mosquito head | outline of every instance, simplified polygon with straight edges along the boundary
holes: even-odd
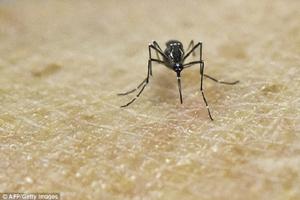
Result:
[[[181,70],[182,72],[183,67],[184,66],[180,63],[174,63],[173,68],[175,72],[180,74]]]

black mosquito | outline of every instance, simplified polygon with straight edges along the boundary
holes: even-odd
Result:
[[[127,95],[139,89],[141,89],[134,98],[126,104],[120,107],[126,107],[133,103],[141,94],[147,85],[148,85],[150,76],[152,76],[152,62],[154,62],[165,65],[168,68],[172,70],[176,73],[180,100],[181,104],[183,103],[182,97],[181,86],[181,80],[180,75],[182,70],[197,64],[199,64],[200,68],[200,78],[201,76],[200,88],[210,119],[213,120],[203,89],[203,77],[208,78],[218,83],[224,84],[233,85],[240,81],[231,82],[227,82],[221,81],[210,76],[204,73],[204,63],[202,59],[202,43],[198,42],[195,46],[193,39],[189,44],[185,55],[182,43],[177,40],[169,40],[166,44],[166,49],[163,51],[160,47],[156,41],[154,41],[148,45],[149,54],[148,65],[148,70],[146,78],[139,84],[136,88],[124,93],[120,93],[117,95]],[[200,56],[199,60],[194,61],[185,63],[185,61],[191,54],[195,55],[195,51],[199,46]],[[152,58],[151,51],[152,50],[156,51],[157,58]],[[162,59],[159,59],[161,55]]]

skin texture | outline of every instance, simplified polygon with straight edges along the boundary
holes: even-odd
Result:
[[[62,199],[262,199],[300,199],[300,118],[300,51],[299,0],[263,0],[244,1],[240,0],[224,1],[140,1],[0,1],[0,192],[60,192]],[[191,39],[203,42],[203,58],[205,62],[205,73],[225,81],[241,80],[236,86],[220,85],[208,79],[204,79],[204,90],[214,119],[213,123],[209,118],[199,89],[200,85],[199,65],[182,71],[183,105],[178,98],[176,73],[159,64],[153,64],[153,76],[142,95],[129,107],[122,110],[119,106],[129,101],[131,97],[117,97],[117,93],[133,89],[145,78],[147,73],[148,45],[154,38],[162,48],[168,39],[179,39],[186,49]]]

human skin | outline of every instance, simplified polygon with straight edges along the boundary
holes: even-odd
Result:
[[[249,199],[300,199],[300,121],[299,117],[300,99],[300,50],[299,1],[257,0],[247,2],[241,0],[229,1],[145,1],[0,1],[0,192],[60,192],[62,199]],[[179,39],[186,48],[191,39],[203,42],[203,57],[205,64],[205,73],[225,81],[241,80],[239,84],[232,86],[218,84],[208,79],[204,79],[204,89],[214,120],[209,119],[199,88],[200,84],[199,66],[194,66],[182,72],[183,105],[179,101],[176,74],[162,65],[153,64],[153,76],[141,96],[128,108],[119,108],[135,96],[117,97],[117,93],[133,89],[147,76],[148,44],[154,39],[165,49],[165,42],[170,39]]]

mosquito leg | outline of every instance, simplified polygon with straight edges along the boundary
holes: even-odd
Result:
[[[164,63],[161,59],[160,61],[159,55],[161,55],[164,59],[167,58],[167,57],[162,50],[156,41],[153,41],[153,44],[149,44],[149,59],[154,60],[152,61],[156,61],[160,63]],[[153,59],[151,55],[151,49],[155,50],[156,53],[159,59]],[[149,65],[151,65],[150,68],[150,74],[152,77],[152,63]]]
[[[218,83],[222,84],[233,85],[239,83],[239,82],[238,80],[233,82],[228,82],[219,80],[210,76],[206,74],[203,74],[203,76],[212,80]],[[186,68],[187,68],[199,63],[201,63],[204,61],[192,61],[194,62],[190,62],[183,65],[185,69]]]
[[[148,74],[147,77],[135,88],[126,92],[122,93],[118,93],[117,95],[122,96],[127,95],[134,92],[144,85],[149,79]],[[150,68],[152,67],[151,62],[150,63],[149,65],[149,61],[152,61],[155,62],[163,64],[163,61],[156,59],[150,59],[148,62],[148,70],[150,75],[151,75],[150,73],[151,71],[149,70],[153,70]]]
[[[155,41],[152,42],[154,46],[158,48],[162,53],[163,51],[160,47],[158,43]]]
[[[160,50],[158,49],[151,44],[149,44],[149,48],[148,46],[149,51],[148,68],[147,77],[139,84],[137,88],[134,89],[124,93],[118,95],[126,95],[135,91],[141,87],[142,87],[138,94],[130,101],[126,104],[121,106],[122,107],[126,107],[133,103],[141,94],[144,90],[144,88],[148,85],[150,76],[152,72],[152,62],[155,61],[153,62],[163,63],[163,61],[157,59],[153,59],[151,56],[151,48],[157,51],[161,54],[162,52],[158,51]]]
[[[209,106],[205,97],[203,89],[203,83],[204,67],[204,62],[203,62],[201,63],[200,64],[200,69],[201,81],[200,88],[202,95],[204,101],[208,112],[208,114],[211,120],[213,121],[213,119],[210,112]]]
[[[202,44],[203,43],[199,42],[194,46],[193,47],[190,51],[189,50],[185,56],[184,55],[183,61],[192,53],[194,52],[196,48],[200,46],[200,59],[202,62]]]
[[[143,83],[144,85],[146,81],[147,83],[148,75],[137,87],[133,89],[123,93],[119,93],[116,95],[122,96],[127,95],[134,92],[140,88],[142,85],[143,87]],[[163,64],[163,61],[155,59],[151,59],[151,61],[157,62]],[[149,66],[149,62],[148,60],[148,64]]]
[[[203,47],[202,43],[199,43],[200,48],[199,52],[200,50],[200,61],[204,61],[202,59],[202,45]],[[203,66],[204,68],[204,64],[203,62]]]
[[[210,76],[206,74],[204,74],[204,77],[208,78],[218,83],[222,84],[233,85],[239,83],[239,80],[232,82],[228,82],[219,80]]]
[[[122,96],[127,95],[134,92],[140,88],[147,80],[147,78],[145,78],[137,87],[133,89],[123,93],[119,93],[116,95]]]
[[[200,64],[200,74],[201,78],[200,87],[201,93],[207,109],[209,117],[213,122],[213,118],[212,118],[210,110],[205,96],[203,88],[203,84],[204,68],[204,62],[202,61],[195,61],[188,63],[184,64],[184,68],[186,68],[196,64]],[[200,57],[201,59],[201,55],[200,53]]]
[[[139,87],[143,86],[139,93],[130,101],[126,104],[121,106],[122,107],[126,107],[133,103],[140,95],[143,91],[146,86],[149,82],[150,70],[151,61],[149,58],[148,63],[148,68],[147,77],[145,79],[134,91],[138,89]]]
[[[206,74],[204,74],[202,75],[218,83],[222,84],[233,85],[238,83],[239,81],[230,82],[222,81],[221,81],[210,76]],[[202,42],[200,45],[200,61],[202,61]],[[203,64],[204,66],[204,63]]]
[[[153,45],[158,48],[162,53],[163,51],[160,47],[158,43],[156,41],[152,41]],[[156,50],[156,55],[159,60],[161,60],[158,52]]]
[[[189,49],[194,47],[194,42],[195,41],[191,40],[186,51],[187,53],[189,50]],[[193,51],[192,54],[194,56],[197,54]]]
[[[183,65],[184,69],[192,66],[196,64],[202,63],[204,61],[192,61],[194,62],[190,62]]]

